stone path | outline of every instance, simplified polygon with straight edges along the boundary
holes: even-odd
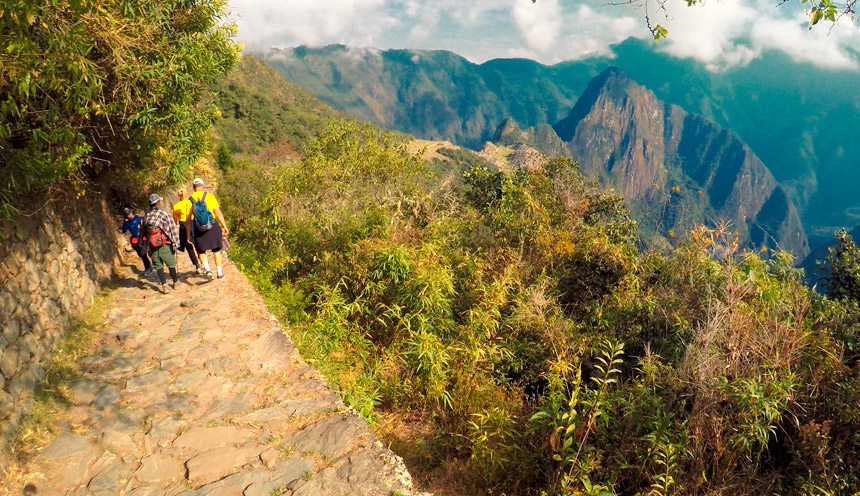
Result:
[[[90,356],[80,359],[84,378],[72,384],[64,430],[27,465],[27,492],[42,495],[67,494],[117,495],[296,495],[412,495],[411,480],[401,461],[381,445],[362,419],[347,408],[313,367],[307,366],[276,319],[267,310],[251,284],[231,263],[225,268],[226,281],[211,281],[190,272],[187,259],[182,253],[181,278],[176,290],[166,295],[155,292],[154,279],[142,283],[130,272],[123,277],[105,316],[106,324]]]

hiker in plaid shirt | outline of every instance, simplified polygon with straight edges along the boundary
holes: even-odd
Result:
[[[154,193],[149,198],[150,207],[141,220],[149,239],[149,246],[152,265],[156,270],[161,284],[161,293],[167,293],[166,278],[163,267],[167,264],[172,280],[172,286],[175,290],[177,281],[176,260],[174,254],[175,246],[178,246],[179,238],[178,226],[171,215],[159,208],[162,197]]]

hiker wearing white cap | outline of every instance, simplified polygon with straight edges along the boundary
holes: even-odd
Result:
[[[204,181],[200,178],[194,178],[193,183],[193,192],[190,198],[193,207],[187,218],[185,234],[189,242],[194,242],[200,261],[210,280],[213,278],[206,254],[207,251],[212,251],[215,261],[218,280],[224,280],[222,264],[222,237],[227,236],[228,230],[217,199],[210,193],[204,191]]]
[[[186,223],[191,221],[187,219],[192,208],[192,203],[188,198],[186,189],[180,188],[178,192],[179,200],[173,207],[173,219],[179,223],[180,239],[177,247],[179,251],[186,251],[192,264],[196,269],[198,274],[204,274],[204,269],[198,260],[195,247],[186,237]]]
[[[174,254],[174,247],[178,245],[179,233],[177,224],[169,214],[159,208],[160,202],[164,199],[154,192],[149,198],[150,209],[145,213],[142,221],[148,240],[152,264],[158,275],[161,285],[161,291],[167,294],[166,277],[162,266],[167,265],[172,279],[172,288],[175,289],[177,281],[176,262]]]

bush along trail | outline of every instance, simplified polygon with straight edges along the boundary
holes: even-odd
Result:
[[[228,264],[224,283],[193,274],[184,259],[177,289],[165,295],[156,292],[153,281],[140,281],[130,272],[124,275],[102,311],[99,326],[88,356],[79,358],[77,378],[59,390],[66,405],[51,414],[52,440],[42,449],[30,449],[31,457],[20,462],[17,479],[2,485],[8,489],[38,494],[229,495],[340,495],[357,494],[374,495],[411,494],[411,481],[402,463],[375,438],[364,421],[335,395],[317,370],[303,362],[287,334],[267,310],[245,277]]]

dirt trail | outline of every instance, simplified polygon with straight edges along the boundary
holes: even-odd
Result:
[[[292,495],[296,496],[412,494],[410,478],[401,461],[381,445],[363,420],[347,408],[315,369],[304,362],[287,334],[265,307],[252,285],[231,263],[226,266],[225,281],[211,281],[192,273],[186,256],[179,253],[181,278],[176,290],[164,295],[155,290],[155,279],[141,280],[130,271],[121,277],[90,355],[81,359],[82,378],[73,383],[68,394],[72,404],[63,414],[63,431],[28,464],[26,479],[38,495],[69,494],[116,495]]]

